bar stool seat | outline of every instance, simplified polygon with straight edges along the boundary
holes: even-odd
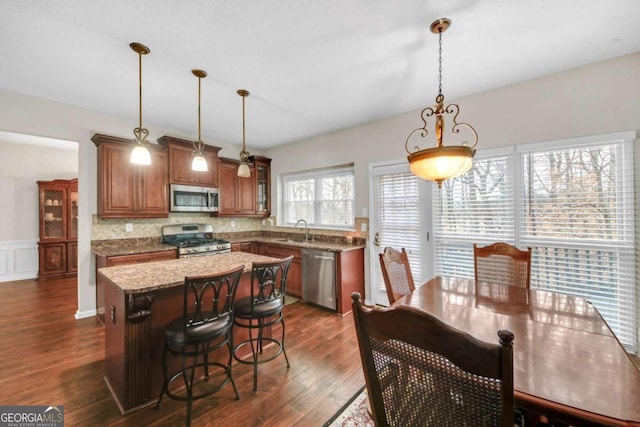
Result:
[[[172,399],[187,402],[186,425],[190,427],[193,401],[212,395],[231,381],[237,400],[240,398],[232,375],[233,345],[233,307],[236,291],[244,266],[238,268],[216,275],[185,277],[183,296],[183,314],[168,323],[165,329],[165,344],[162,358],[163,372],[163,386],[156,405],[158,409],[165,394]],[[180,369],[169,373],[169,356],[176,356],[180,358]],[[212,352],[227,347],[228,358],[213,358]],[[211,377],[215,377],[214,381],[209,381]]]
[[[276,262],[255,262],[252,266],[252,274],[251,295],[234,302],[234,323],[236,327],[248,329],[249,333],[249,338],[237,344],[234,348],[234,358],[240,363],[253,364],[254,370],[254,385],[253,390],[257,392],[258,365],[272,360],[284,353],[287,367],[290,367],[284,343],[285,337],[285,325],[283,313],[287,274],[294,256],[290,256]],[[269,337],[264,337],[264,329],[279,324],[281,325],[282,331],[281,338]],[[246,346],[251,346],[251,358],[247,359],[239,356],[240,351]],[[273,345],[266,354],[264,350],[265,343]]]

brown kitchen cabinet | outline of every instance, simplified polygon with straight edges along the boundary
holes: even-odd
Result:
[[[255,170],[256,206],[256,215],[259,216],[266,217],[270,216],[271,204],[270,190],[271,186],[270,179],[270,169],[271,159],[260,156],[251,156],[250,159],[253,162]]]
[[[240,243],[232,243],[231,246],[231,251],[233,252],[240,251],[250,253],[258,254],[256,242],[242,242]]]
[[[99,268],[150,262],[168,260],[177,258],[177,250],[171,248],[171,250],[124,255],[104,256],[96,255],[96,278],[98,277],[97,272]],[[96,281],[96,305],[97,315],[104,324],[105,315],[104,290],[100,281]]]
[[[267,243],[263,243],[262,248],[262,255],[278,258],[284,258],[290,255],[294,256],[288,273],[286,291],[288,295],[294,296],[300,298],[302,297],[302,267],[301,252],[300,248],[290,246]]]
[[[38,280],[66,277],[73,277],[77,275],[78,194],[78,179],[66,180],[38,181],[39,195],[39,261]]]
[[[151,155],[151,165],[135,165],[130,163],[130,154],[134,144],[132,140],[97,134],[91,138],[98,148],[98,215],[102,218],[159,218],[168,217],[168,154],[165,148],[152,144],[147,145]]]
[[[234,159],[220,158],[220,209],[216,216],[225,217],[268,217],[270,213],[270,165],[271,159],[259,156],[251,156],[250,177],[246,178],[238,177],[237,172],[239,161]]]
[[[205,145],[203,154],[207,162],[208,167],[208,171],[193,171],[191,168],[192,161],[195,149],[192,141],[190,141],[168,136],[164,136],[158,139],[158,143],[168,149],[169,167],[169,184],[175,184],[192,185],[212,187],[219,187],[219,167],[218,152],[222,148],[208,145]]]
[[[237,177],[237,171],[239,164],[238,160],[224,158],[220,158],[219,170],[220,174],[220,204],[217,216],[222,217],[251,217],[256,216],[255,191],[255,168],[251,164],[250,169],[251,176],[247,178]]]

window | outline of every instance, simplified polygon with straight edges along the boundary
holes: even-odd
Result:
[[[354,198],[354,175],[353,166],[348,166],[283,175],[283,225],[293,225],[300,219],[306,220],[308,225],[320,228],[353,229],[355,225]]]
[[[592,302],[625,346],[634,352],[636,348],[636,318],[637,302],[635,283],[634,198],[632,133],[519,146],[509,152],[487,153],[475,160],[472,170],[466,175],[443,183],[442,190],[434,194],[434,234],[436,253],[435,268],[438,275],[473,277],[472,243],[485,244],[501,241],[532,248],[531,287],[582,296]]]

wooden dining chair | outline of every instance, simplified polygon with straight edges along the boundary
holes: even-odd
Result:
[[[418,308],[401,305],[386,308],[364,306],[359,293],[353,292],[352,297],[354,318],[362,365],[369,399],[371,416],[376,426],[491,426],[514,427],[513,360],[513,333],[506,330],[498,331],[499,345],[483,342],[446,324],[434,316]]]
[[[483,283],[499,284],[524,287],[529,289],[530,285],[531,255],[531,249],[529,246],[526,251],[521,250],[514,246],[503,242],[498,242],[487,246],[479,247],[475,244],[473,246],[475,278],[476,283],[485,282]]]
[[[395,303],[395,301],[415,290],[415,286],[407,254],[404,247],[399,251],[391,247],[386,247],[383,252],[379,254],[380,265],[390,306]]]

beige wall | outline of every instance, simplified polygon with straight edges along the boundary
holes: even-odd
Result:
[[[614,132],[640,128],[640,53],[631,55],[457,100],[460,104],[464,120],[474,125],[480,135],[479,149],[542,140]],[[96,149],[89,137],[95,132],[128,137],[135,125],[133,121],[67,105],[0,90],[0,130],[71,140],[79,142],[79,158],[78,171],[80,190],[78,316],[86,315],[94,309],[95,293],[94,267],[90,249],[92,216],[96,211]],[[419,112],[414,111],[343,131],[274,149],[264,154],[273,158],[272,169],[275,191],[278,175],[284,172],[354,162],[356,170],[356,213],[360,216],[363,208],[368,208],[368,163],[404,158],[404,139],[409,132],[420,125]],[[145,123],[150,130],[152,140],[165,134],[186,138],[190,137],[152,123]],[[223,147],[222,156],[235,157],[240,147],[205,138],[206,142]]]
[[[36,181],[41,180],[66,179],[76,178],[78,173],[78,155],[77,151],[55,149],[38,146],[4,142],[0,140],[0,157],[2,164],[0,171],[0,224],[0,240],[25,240],[38,239],[39,235],[38,222],[38,189]]]
[[[478,150],[518,144],[640,129],[640,53],[626,56],[475,95],[455,100],[460,106],[460,120],[473,124],[479,135]],[[267,151],[266,155],[274,159],[272,163],[272,180],[277,186],[277,176],[287,172],[354,162],[356,170],[356,211],[358,215],[368,206],[368,165],[372,163],[406,158],[404,144],[409,132],[422,125],[419,111],[413,111],[342,131],[317,137],[303,142],[279,147]]]

